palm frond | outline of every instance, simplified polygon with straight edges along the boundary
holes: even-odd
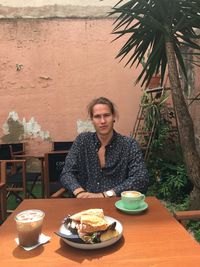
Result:
[[[138,77],[136,82],[141,82],[142,85],[149,82],[152,76],[160,71],[162,83],[163,82],[167,66],[167,60],[165,44],[167,40],[173,43],[175,56],[186,78],[187,76],[186,69],[181,50],[182,45],[200,51],[200,46],[196,42],[200,37],[196,32],[194,28],[200,28],[200,0],[142,0],[138,1],[134,0],[126,1],[122,0],[112,8],[111,14],[118,15],[117,19],[115,20],[113,34],[118,36],[115,40],[123,36],[128,36],[128,39],[120,50],[116,57],[122,59],[128,58],[125,66],[129,65],[131,68],[135,63],[137,68],[143,62],[143,68]],[[149,50],[149,56],[144,65],[142,58],[145,56],[147,50]]]

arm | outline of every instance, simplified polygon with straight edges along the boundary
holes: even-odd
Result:
[[[142,152],[139,147],[136,141],[132,140],[128,157],[127,158],[127,177],[122,183],[117,185],[113,189],[118,197],[122,191],[130,190],[134,190],[139,191],[143,193],[146,193],[148,187],[149,179],[148,174],[143,158]]]
[[[81,149],[83,149],[83,142],[84,144],[83,136],[81,133],[76,139],[71,148],[65,160],[65,164],[62,171],[60,179],[62,186],[66,189],[72,192],[75,197],[80,198],[102,198],[104,197],[102,193],[92,193],[85,191],[84,186],[83,188],[84,180],[82,183],[78,181],[79,171],[78,157],[80,153]]]
[[[84,190],[79,183],[77,179],[78,175],[78,155],[81,148],[81,136],[78,136],[74,142],[65,160],[65,164],[62,171],[60,178],[61,183],[64,188],[72,192],[78,193],[80,191]]]

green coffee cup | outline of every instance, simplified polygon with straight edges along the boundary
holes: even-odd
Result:
[[[121,193],[121,197],[122,203],[124,207],[125,208],[131,210],[137,209],[141,207],[144,203],[145,197],[145,195],[137,191],[125,191]]]

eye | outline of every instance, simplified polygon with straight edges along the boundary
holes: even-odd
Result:
[[[97,120],[101,120],[101,118],[109,118],[111,115],[111,113],[107,113],[100,115],[101,114],[97,115],[99,114],[93,116],[93,119]]]
[[[104,113],[104,117],[110,117],[112,115],[110,113],[106,113],[105,115]]]
[[[94,115],[93,118],[99,120],[101,119],[101,115]]]

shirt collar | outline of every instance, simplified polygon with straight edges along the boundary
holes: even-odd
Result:
[[[112,146],[115,141],[116,139],[117,141],[117,133],[114,129],[113,131],[113,135],[110,141],[106,146],[107,147]],[[94,135],[94,139],[95,147],[100,148],[101,144],[101,143],[95,131]]]

